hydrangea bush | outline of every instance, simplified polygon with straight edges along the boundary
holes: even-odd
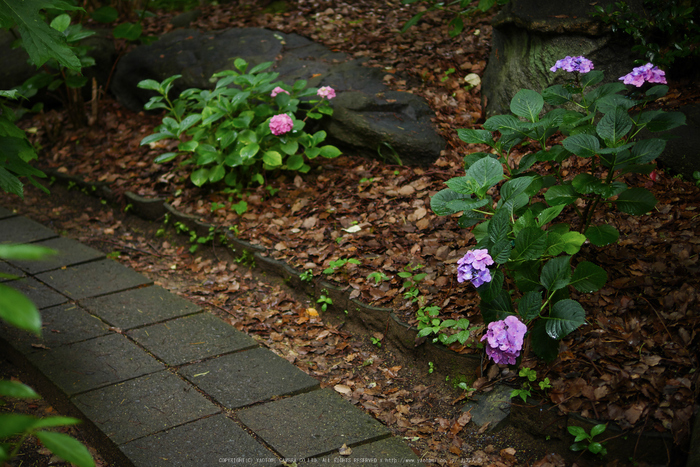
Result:
[[[163,123],[155,129],[155,133],[144,138],[140,145],[152,144],[162,140],[178,140],[177,151],[161,154],[154,160],[159,163],[168,162],[183,154],[190,155],[182,164],[191,164],[196,167],[189,176],[196,186],[223,181],[229,186],[240,188],[253,182],[264,183],[263,171],[279,169],[307,172],[310,168],[305,159],[313,159],[319,156],[334,158],[341,154],[334,145],[321,145],[327,135],[323,130],[310,134],[304,131],[307,118],[320,119],[324,114],[333,115],[328,101],[336,95],[331,87],[306,88],[307,82],[299,79],[290,87],[275,81],[280,74],[265,72],[273,63],[267,61],[248,70],[248,62],[239,58],[234,61],[234,69],[213,74],[214,90],[188,89],[172,102],[168,95],[174,82],[180,75],[173,76],[160,83],[153,80],[140,81],[138,87],[158,92],[145,106],[146,110],[166,109],[169,115],[163,118]],[[312,108],[303,108],[301,98],[309,98],[304,102]],[[304,119],[296,118],[299,112],[306,114]]]
[[[654,208],[656,201],[651,192],[639,187],[628,187],[626,174],[650,174],[655,166],[654,161],[664,150],[666,140],[662,137],[638,140],[641,129],[657,132],[669,130],[685,123],[682,113],[645,109],[648,103],[666,94],[668,86],[657,85],[631,95],[623,82],[603,83],[603,73],[594,69],[594,64],[584,57],[567,57],[556,62],[551,71],[573,73],[568,85],[554,85],[539,93],[532,90],[520,90],[511,101],[512,115],[497,115],[488,119],[481,129],[457,129],[460,139],[468,143],[488,145],[492,151],[472,153],[464,157],[465,175],[446,181],[447,187],[431,198],[431,207],[437,215],[461,214],[457,223],[464,228],[472,227],[477,245],[458,262],[458,282],[470,280],[480,294],[483,319],[489,325],[487,354],[496,361],[513,363],[514,351],[504,357],[502,345],[515,349],[518,341],[503,343],[500,323],[491,331],[491,324],[516,316],[529,330],[532,351],[546,360],[554,359],[558,353],[558,341],[585,323],[585,312],[578,302],[570,298],[570,289],[586,294],[600,289],[607,280],[606,271],[591,262],[572,260],[586,241],[600,247],[616,242],[620,232],[596,213],[603,207],[634,215],[642,215]],[[665,82],[664,72],[649,64],[635,69],[619,80],[636,85]],[[588,170],[571,177],[561,169],[569,158],[586,158]],[[579,217],[578,225],[554,222],[565,208]],[[525,146],[531,149],[518,160],[512,157],[513,148]],[[542,175],[530,169],[538,161],[552,173]],[[555,108],[543,114],[544,103]],[[500,195],[496,201],[490,195],[495,192]]]

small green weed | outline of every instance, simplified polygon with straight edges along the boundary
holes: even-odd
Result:
[[[458,383],[457,383],[456,387],[465,391],[468,393],[468,396],[472,396],[471,395],[476,389],[470,386],[467,382],[463,381]]]
[[[247,267],[251,268],[255,268],[255,259],[253,254],[248,250],[243,250],[240,256],[233,260],[238,264],[242,264]]]
[[[606,430],[607,426],[606,424],[598,424],[592,428],[589,435],[584,428],[577,426],[568,426],[567,428],[570,434],[575,437],[574,444],[570,446],[570,450],[577,451],[587,450],[594,454],[599,454],[600,456],[604,456],[608,453],[603,443],[594,441],[595,437],[601,434]]]
[[[378,154],[385,164],[387,161],[387,156],[381,152],[383,146],[389,149],[390,153],[389,155],[389,159],[394,161],[398,166],[403,166],[401,159],[397,151],[387,142],[382,142],[377,149]]]
[[[243,215],[248,210],[248,206],[246,201],[241,200],[237,203],[231,205],[231,209],[235,211],[238,215]]]
[[[519,374],[520,377],[526,378],[520,389],[516,389],[511,392],[511,397],[520,397],[525,402],[527,402],[527,398],[531,396],[532,387],[531,384],[536,381],[537,377],[536,371],[530,368],[525,367],[520,369]],[[544,391],[552,386],[548,377],[538,383],[540,390]]]
[[[419,300],[418,296],[420,292],[417,284],[424,279],[428,275],[425,273],[416,273],[417,270],[424,266],[420,264],[414,266],[410,263],[406,266],[405,266],[403,271],[398,273],[398,276],[405,279],[403,284],[404,292],[404,298],[414,303]]]
[[[432,305],[419,308],[417,314],[419,337],[425,337],[434,334],[433,343],[439,342],[445,346],[449,346],[456,342],[470,347],[472,343],[467,343],[475,326],[470,326],[469,320],[465,318],[457,320],[450,319],[442,321],[438,316],[441,310],[438,306]],[[451,330],[455,332],[445,332]]]
[[[439,80],[443,83],[449,79],[449,75],[455,72],[456,71],[454,67],[453,69],[452,67],[445,71],[443,77]]]
[[[310,269],[300,273],[300,279],[305,282],[311,282],[313,279],[313,271]]]
[[[379,271],[375,271],[375,272],[369,274],[367,277],[368,280],[374,280],[376,285],[384,281],[387,281],[391,279],[385,274],[384,273]]]
[[[375,180],[374,176],[369,178],[364,178],[360,179],[359,183],[360,185],[367,184],[368,186],[372,184]]]
[[[321,294],[316,303],[320,303],[321,305],[321,310],[325,312],[327,309],[328,305],[332,305],[333,303],[332,299],[328,296],[328,291],[325,289],[323,289]]]
[[[322,272],[325,274],[332,274],[336,272],[347,264],[349,263],[359,265],[362,263],[360,261],[354,258],[348,259],[340,259],[329,262],[329,267]]]

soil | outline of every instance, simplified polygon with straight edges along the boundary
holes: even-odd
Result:
[[[436,113],[435,124],[449,144],[439,159],[428,168],[406,167],[346,154],[335,160],[313,162],[310,174],[270,174],[265,187],[252,188],[238,196],[221,194],[218,187],[200,189],[189,184],[187,167],[153,164],[153,159],[168,148],[139,147],[140,140],[160,123],[161,116],[129,112],[105,95],[100,101],[98,120],[92,127],[74,128],[64,110],[49,111],[21,123],[26,128],[34,128],[34,142],[43,147],[38,166],[107,185],[118,195],[128,191],[145,196],[161,196],[177,209],[268,250],[268,255],[309,273],[335,282],[366,303],[393,308],[405,324],[416,325],[417,304],[405,299],[403,281],[397,274],[420,264],[427,275],[418,287],[425,304],[440,304],[442,320],[466,318],[480,326],[478,296],[471,286],[456,283],[456,261],[474,244],[471,232],[457,228],[456,219],[434,216],[429,199],[452,177],[463,175],[462,156],[484,148],[461,143],[453,130],[483,124],[480,87],[464,88],[466,74],[482,74],[488,57],[491,32],[488,15],[474,18],[461,36],[450,40],[445,26],[451,17],[439,11],[426,15],[425,21],[401,35],[397,32],[415,11],[397,1],[306,1],[276,12],[247,2],[204,7],[194,26],[204,29],[256,26],[298,33],[386,69],[388,86],[424,96]],[[317,318],[306,308],[322,306],[255,275],[220,248],[204,248],[190,254],[190,246],[171,233],[160,237],[162,225],[142,224],[122,211],[129,208],[126,199],[115,209],[54,186],[48,199],[29,189],[19,210],[114,256],[175,292],[196,300],[248,332],[380,419],[411,443],[420,455],[449,462],[481,456],[511,466],[510,448],[515,449],[518,463],[536,464],[553,443],[520,444],[528,435],[506,431],[478,437],[468,425],[461,427],[459,404],[465,393],[451,389],[441,369],[416,368],[402,353],[371,344],[382,337],[341,325],[323,313]],[[651,190],[659,201],[655,212],[637,217],[602,211],[595,222],[614,224],[622,234],[619,243],[606,248],[585,246],[578,257],[603,266],[608,273],[607,286],[592,295],[573,295],[588,312],[588,325],[563,339],[559,358],[549,365],[527,356],[521,364],[537,371],[538,381],[548,377],[554,387],[542,395],[559,411],[619,424],[629,435],[645,430],[672,434],[676,444],[677,464],[681,466],[698,394],[698,324],[700,189],[659,169],[655,179],[631,175],[625,182]],[[463,375],[473,387],[488,388],[497,380],[519,387],[523,380],[508,369],[486,364],[475,374]],[[669,110],[698,99],[699,84],[670,83],[671,90],[663,105]],[[177,12],[162,12],[145,23],[146,33],[160,34],[172,28],[167,23]],[[336,260],[358,258],[361,265],[349,263],[330,275],[322,273]],[[479,354],[477,347],[452,345],[453,353]],[[367,275],[382,271],[389,279],[377,285]],[[586,167],[565,166],[565,176],[572,177]],[[231,206],[245,200],[248,209],[239,215]],[[562,220],[577,224],[572,212]],[[360,232],[343,230],[358,225]]]

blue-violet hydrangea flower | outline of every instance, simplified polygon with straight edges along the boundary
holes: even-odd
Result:
[[[518,356],[523,346],[523,340],[527,330],[527,326],[520,321],[515,315],[509,315],[503,320],[493,322],[489,323],[487,332],[481,339],[481,341],[486,340],[488,345],[485,348],[487,356],[491,358],[496,364],[505,364],[514,365]]]
[[[641,87],[644,82],[666,84],[665,72],[656,67],[652,63],[648,63],[640,67],[633,68],[632,72],[628,73],[628,74],[619,78],[625,84],[632,84],[637,87]]]
[[[550,68],[550,71],[554,72],[558,70],[558,69],[562,69],[568,72],[574,72],[587,73],[594,69],[594,65],[592,61],[582,56],[574,57],[568,56],[563,59],[558,60],[552,68]]]
[[[464,257],[458,260],[458,282],[464,282],[470,280],[474,286],[478,288],[485,283],[492,280],[491,274],[487,266],[492,265],[494,261],[489,254],[487,249],[480,249],[476,250],[471,250],[466,253]]]

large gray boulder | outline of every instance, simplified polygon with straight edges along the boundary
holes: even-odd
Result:
[[[634,66],[634,57],[631,52],[631,44],[614,35],[602,22],[591,16],[593,9],[589,0],[575,0],[554,2],[543,0],[512,0],[494,17],[491,55],[482,80],[482,97],[486,102],[486,114],[491,115],[509,113],[510,100],[521,89],[532,89],[538,92],[553,84],[563,84],[572,77],[564,72],[554,73],[549,70],[557,61],[567,56],[584,56],[594,62],[595,69],[605,72],[605,82],[612,82],[631,71]],[[597,4],[604,7],[615,0],[600,0]]]
[[[201,33],[194,30],[178,30],[163,36],[152,44],[138,47],[119,61],[110,89],[123,106],[139,111],[154,93],[137,88],[138,82],[145,79],[162,80],[177,73],[183,77],[175,81],[174,94],[192,87],[213,88],[210,78],[216,72],[233,68],[233,61],[240,57],[252,65],[270,61],[275,62],[273,70],[280,73],[279,80],[291,84],[298,79],[306,79],[311,87],[330,86],[336,90],[337,97],[331,101],[335,114],[321,123],[334,143],[377,157],[378,153],[392,156],[394,151],[403,164],[428,165],[438,157],[445,144],[432,125],[431,118],[434,114],[423,99],[410,93],[392,91],[383,84],[381,70],[362,66],[360,61],[351,59],[346,54],[334,52],[301,36],[256,28],[241,28]]]

